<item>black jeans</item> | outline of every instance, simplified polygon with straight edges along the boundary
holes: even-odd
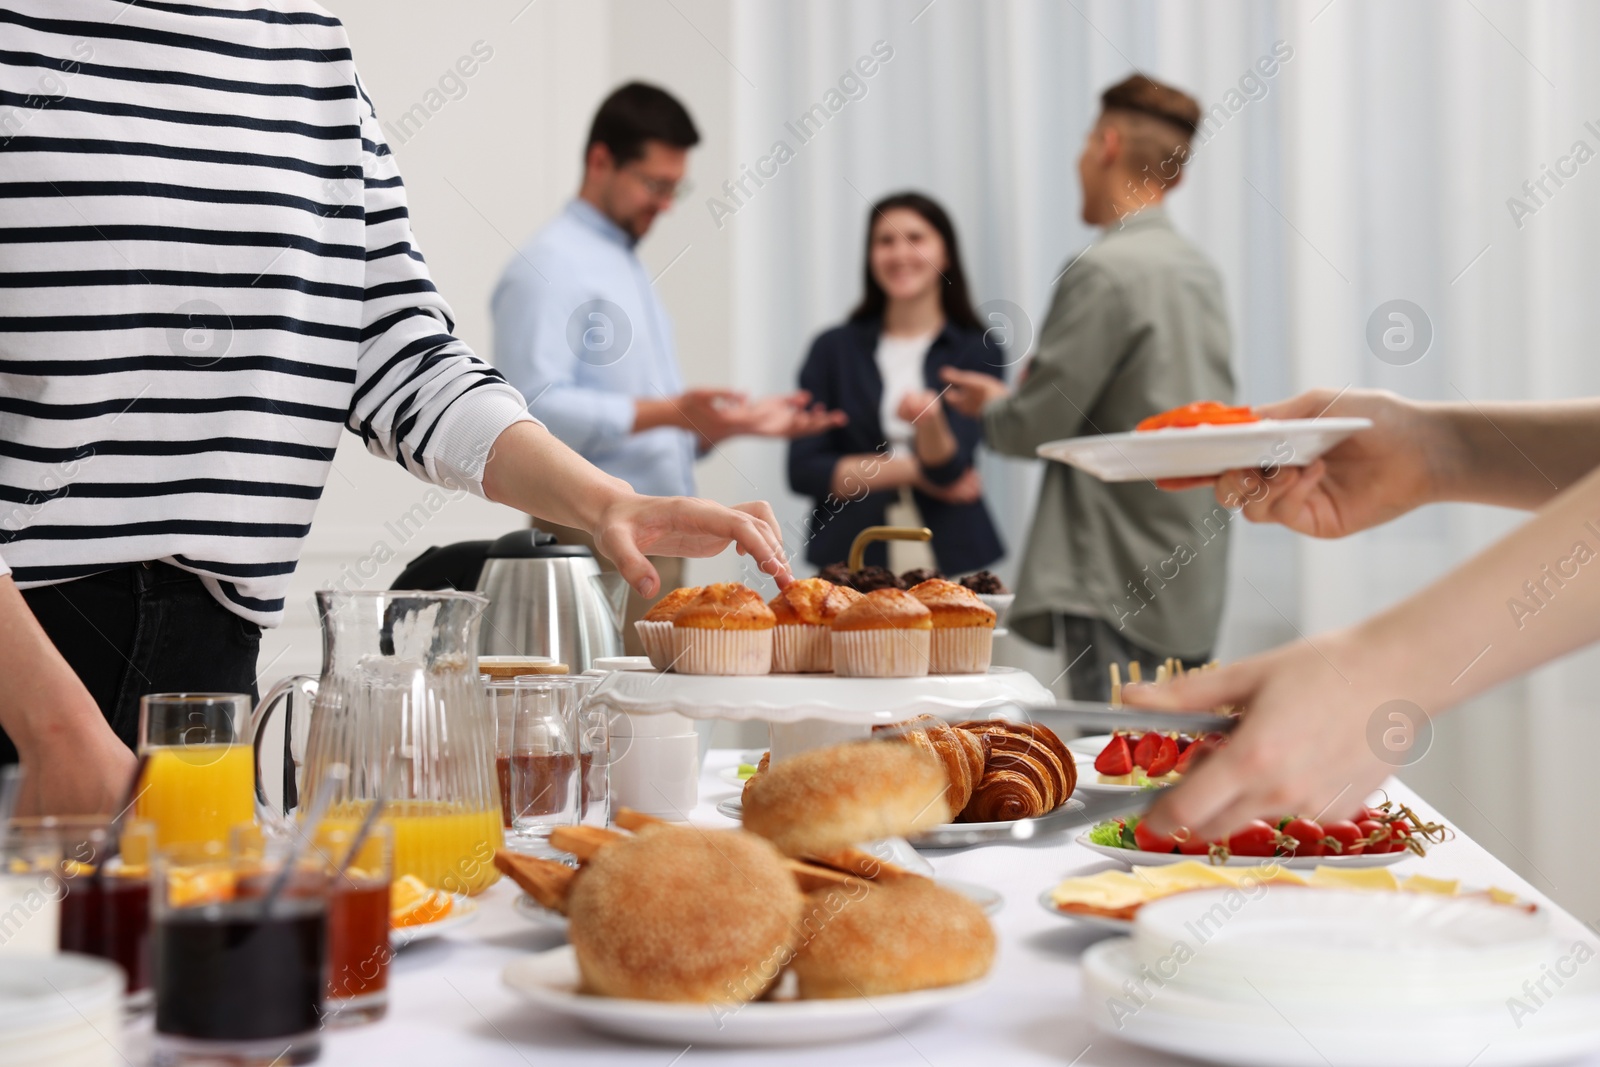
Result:
[[[1109,673],[1110,664],[1117,663],[1123,682],[1129,681],[1128,665],[1132,662],[1140,663],[1143,681],[1154,681],[1157,666],[1165,662],[1167,656],[1145,648],[1130,640],[1104,619],[1064,614],[1059,617],[1065,640],[1065,654],[1069,665],[1066,673],[1070,699],[1105,703],[1111,696]],[[1190,667],[1209,661],[1210,655],[1183,661],[1183,666]]]
[[[220,692],[258,695],[256,674],[261,628],[224,608],[193,574],[160,562],[126,566],[79,580],[25,590],[25,600],[55,646],[88,689],[117,736],[132,749],[137,745],[140,696],[165,692]],[[18,761],[11,740],[0,731],[0,765]]]

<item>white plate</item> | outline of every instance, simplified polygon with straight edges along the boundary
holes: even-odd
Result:
[[[478,916],[479,906],[476,901],[462,894],[451,894],[453,902],[451,912],[440,920],[420,926],[390,928],[390,946],[397,950],[415,942],[436,938],[474,921]]]
[[[513,901],[513,910],[521,918],[536,926],[548,929],[566,931],[568,924],[567,916],[547,908],[523,892]]]
[[[916,849],[927,849],[934,850],[950,847],[973,847],[964,844],[953,846],[948,845],[943,842],[941,831],[947,830],[958,832],[987,829],[1005,828],[1015,825],[1014,821],[966,823],[950,823],[935,827],[909,840],[911,846]],[[742,824],[742,796],[733,796],[718,802],[715,809],[720,814]]]
[[[1355,432],[1371,427],[1370,420],[1362,418],[1321,418],[1290,420],[1264,420],[1255,423],[1207,426],[1084,436],[1045,443],[1037,447],[1038,456],[1072,465],[1110,483],[1216,475],[1231,469],[1250,469],[1268,465],[1305,466]]]
[[[640,671],[606,674],[588,700],[613,711],[640,714],[672,712],[696,719],[711,718],[791,724],[814,720],[863,726],[903,722],[925,713],[945,718],[969,718],[981,710],[1013,704],[1045,704],[1053,699],[1048,689],[1029,673],[1015,668],[993,667],[987,674],[941,675],[906,678],[853,678],[822,674],[742,676],[710,676]]]
[[[1372,854],[1364,853],[1354,856],[1274,857],[1271,861],[1282,867],[1303,870],[1324,866],[1352,869],[1389,866],[1416,855],[1408,849],[1392,853]],[[1078,844],[1096,853],[1130,865],[1149,866],[1167,865],[1189,860],[1206,862],[1206,856],[1160,853],[1102,845],[1092,842],[1085,833],[1076,838]],[[1255,866],[1264,862],[1266,858],[1258,857],[1230,856],[1221,866],[1242,867]]]
[[[854,1040],[898,1031],[918,1018],[979,994],[987,983],[979,982],[939,989],[867,998],[755,1003],[728,1008],[580,995],[577,991],[579,973],[570,945],[515,960],[501,974],[506,985],[543,1009],[578,1020],[601,1032],[670,1045],[786,1047]]]

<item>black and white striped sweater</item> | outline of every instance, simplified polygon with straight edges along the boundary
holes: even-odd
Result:
[[[192,571],[235,613],[265,625],[276,624],[343,426],[420,478],[478,489],[489,442],[526,414],[521,396],[459,341],[411,233],[401,178],[356,73],[339,20],[300,0],[181,3],[158,0],[0,0],[0,555],[23,587],[69,580],[126,563],[163,559]]]

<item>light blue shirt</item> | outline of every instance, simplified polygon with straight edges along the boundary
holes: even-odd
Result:
[[[585,200],[576,199],[518,250],[505,269],[492,296],[494,364],[529,401],[529,410],[559,438],[601,469],[630,483],[639,492],[654,495],[693,495],[697,437],[689,431],[665,426],[634,434],[635,398],[673,397],[684,391],[668,318],[646,270],[634,252],[634,239]]]

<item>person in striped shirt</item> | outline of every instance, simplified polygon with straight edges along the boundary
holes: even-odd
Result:
[[[104,810],[127,784],[140,694],[173,690],[253,691],[260,627],[276,625],[343,427],[421,479],[474,491],[539,518],[588,531],[641,595],[654,595],[660,579],[645,555],[711,556],[733,542],[784,585],[790,579],[775,518],[765,502],[729,508],[689,497],[646,497],[580,458],[528,414],[522,396],[460,341],[410,230],[404,187],[338,20],[305,1],[6,0],[0,3],[0,680],[0,761],[33,765],[31,801],[52,811]]]

